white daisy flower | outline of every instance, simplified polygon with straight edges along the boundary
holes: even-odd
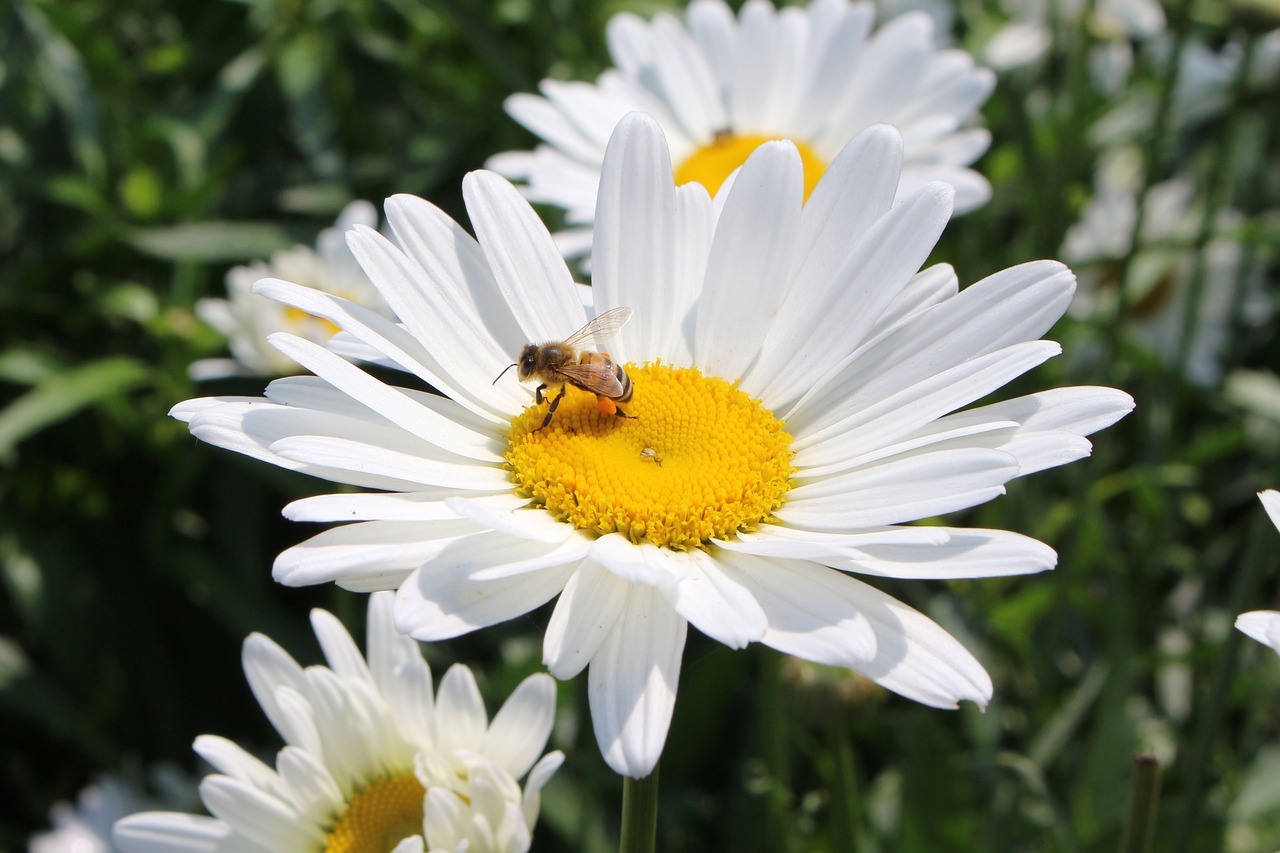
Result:
[[[420,639],[441,640],[519,616],[557,597],[544,640],[544,663],[563,680],[589,667],[589,696],[597,739],[610,766],[628,776],[647,776],[659,757],[671,717],[688,623],[734,649],[755,641],[815,662],[854,669],[901,695],[938,707],[989,700],[991,681],[975,658],[925,616],[851,576],[953,578],[1035,572],[1054,566],[1053,550],[1017,533],[908,524],[987,501],[1014,477],[1088,455],[1085,435],[1118,419],[1133,406],[1127,394],[1105,388],[1067,388],[956,412],[1060,351],[1056,343],[1037,340],[1065,310],[1075,286],[1069,269],[1047,260],[1003,271],[963,290],[945,264],[919,271],[950,215],[953,189],[930,183],[895,205],[903,143],[892,127],[869,128],[834,159],[806,204],[802,158],[790,141],[762,144],[715,203],[700,185],[675,186],[667,146],[657,122],[639,113],[619,123],[602,170],[592,295],[596,312],[633,308],[632,319],[609,344],[613,365],[625,366],[633,397],[599,379],[604,399],[568,384],[552,418],[511,375],[494,380],[528,342],[562,341],[592,317],[544,225],[514,187],[492,172],[471,173],[462,186],[476,239],[427,201],[397,195],[385,207],[396,243],[366,228],[351,235],[352,249],[405,324],[402,328],[341,299],[282,281],[260,281],[258,291],[335,323],[442,392],[444,397],[385,384],[332,353],[288,334],[272,341],[317,376],[277,380],[262,398],[214,398],[183,402],[172,412],[206,441],[285,467],[379,492],[334,494],[299,500],[284,510],[292,520],[356,522],[327,531],[279,555],[274,577],[291,586],[333,581],[353,590],[396,589],[396,627]]]
[[[196,314],[227,338],[232,358],[198,360],[189,367],[192,379],[201,380],[237,375],[277,376],[297,373],[298,365],[266,343],[267,335],[283,330],[318,343],[326,343],[338,330],[332,324],[253,293],[252,284],[263,277],[279,277],[347,298],[388,315],[390,311],[353,256],[346,243],[346,232],[358,225],[377,227],[377,209],[367,201],[354,201],[343,210],[333,227],[320,232],[314,249],[300,245],[275,253],[269,261],[231,268],[226,277],[228,299],[207,298],[197,301]]]
[[[1233,312],[1240,305],[1247,321],[1258,322],[1266,316],[1267,304],[1251,281],[1242,280],[1243,249],[1231,231],[1241,226],[1243,217],[1235,210],[1220,210],[1215,221],[1216,236],[1204,247],[1204,282],[1196,304],[1192,306],[1195,242],[1202,220],[1202,206],[1196,198],[1194,183],[1178,176],[1152,186],[1146,195],[1143,226],[1129,276],[1131,310],[1125,317],[1129,330],[1171,368],[1183,347],[1185,314],[1196,311],[1194,332],[1187,350],[1186,378],[1202,387],[1216,384],[1220,379],[1223,351],[1228,344]],[[1080,265],[1081,297],[1072,308],[1081,317],[1110,317],[1119,294],[1118,263],[1130,253],[1142,178],[1142,156],[1135,148],[1123,147],[1107,151],[1100,159],[1093,196],[1078,221],[1067,232],[1062,249],[1064,259]],[[1243,300],[1236,294],[1245,287]]]
[[[1248,636],[1280,652],[1280,612],[1270,611],[1253,611],[1239,615],[1235,623],[1236,628]],[[1267,490],[1259,493],[1259,498],[1274,525],[1280,530],[1280,491]]]
[[[169,765],[158,765],[149,774],[151,785],[159,794],[154,797],[146,790],[136,772],[103,774],[80,791],[74,804],[63,802],[56,803],[50,811],[51,830],[34,834],[29,841],[28,853],[114,853],[117,849],[111,842],[112,825],[119,819],[144,809],[167,805],[171,807],[184,807],[195,802],[195,781],[177,768]]]
[[[243,659],[247,679],[264,712],[286,742],[273,769],[231,741],[211,735],[197,738],[194,749],[219,772],[200,783],[201,798],[213,817],[166,812],[141,813],[117,822],[113,839],[124,853],[290,853],[370,850],[522,853],[529,849],[542,788],[564,760],[558,751],[538,759],[552,727],[555,699],[554,681],[542,673],[524,680],[490,724],[473,675],[465,665],[451,666],[433,697],[431,674],[415,642],[393,630],[390,593],[370,597],[367,661],[338,620],[323,610],[312,611],[312,624],[329,665],[303,668],[266,636],[254,634],[245,641]],[[515,780],[528,773],[523,793]]]
[[[589,226],[596,220],[596,199],[606,144],[616,123],[630,111],[644,111],[657,118],[669,143],[677,183],[701,182],[711,194],[766,140],[789,139],[802,152],[806,196],[848,140],[875,122],[898,126],[906,142],[900,194],[906,195],[932,180],[946,180],[956,188],[955,208],[962,213],[986,203],[991,185],[968,166],[989,148],[990,133],[973,125],[994,84],[994,76],[961,50],[935,48],[931,17],[920,11],[900,15],[873,33],[874,5],[843,0],[815,0],[808,6],[777,10],[766,0],[748,0],[736,18],[724,0],[692,0],[683,21],[665,12],[648,22],[628,12],[613,16],[607,26],[607,41],[615,65],[594,83],[543,80],[540,95],[516,94],[505,102],[509,114],[545,142],[533,151],[500,153],[487,166],[525,184],[525,195],[532,200],[563,208],[570,226]],[[590,227],[580,227],[557,235],[568,258],[590,249]]]

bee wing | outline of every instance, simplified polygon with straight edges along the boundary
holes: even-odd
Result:
[[[633,313],[633,309],[626,307],[618,307],[599,315],[567,338],[563,343],[573,349],[582,349],[607,340],[617,333],[629,320]]]
[[[623,393],[623,387],[614,372],[614,366],[610,363],[569,364],[558,367],[557,372],[589,392],[612,398],[617,397]]]

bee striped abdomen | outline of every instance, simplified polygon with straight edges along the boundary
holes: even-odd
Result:
[[[632,396],[633,386],[630,379],[621,366],[614,363],[610,359],[610,365],[614,374],[622,388],[622,392],[613,400],[624,403],[629,401]]]

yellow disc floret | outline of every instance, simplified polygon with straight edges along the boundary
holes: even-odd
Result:
[[[348,807],[338,820],[329,834],[325,853],[386,853],[406,837],[423,834],[424,800],[426,790],[415,776],[408,774],[391,777],[368,785],[352,797]]]
[[[598,534],[620,532],[635,543],[644,541],[681,551],[754,528],[782,505],[792,472],[790,436],[772,412],[727,381],[702,375],[697,369],[647,364],[625,367],[634,387],[633,399],[624,404],[627,419],[604,413],[597,407],[595,395],[569,386],[550,424],[539,430],[549,404],[531,406],[513,420],[507,457],[519,493],[528,496],[559,520]]]
[[[743,165],[753,151],[765,142],[786,137],[753,134],[740,135],[725,131],[716,135],[711,142],[697,149],[676,168],[674,174],[675,182],[680,185],[696,181],[706,187],[713,196],[733,171]],[[800,153],[804,171],[804,197],[806,201],[828,165],[807,143],[792,139]]]

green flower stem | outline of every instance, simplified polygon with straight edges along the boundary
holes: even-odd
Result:
[[[1147,853],[1151,850],[1157,816],[1161,776],[1161,768],[1155,756],[1147,754],[1135,757],[1130,805],[1119,853]]]
[[[656,833],[658,806],[659,778],[657,766],[649,776],[639,779],[624,776],[620,853],[654,853],[656,846]]]
[[[836,713],[836,718],[829,728],[836,765],[833,779],[832,830],[834,849],[854,853],[859,849],[859,838],[861,831],[861,805],[857,781],[852,737],[844,711]]]
[[[789,831],[790,756],[783,674],[783,656],[771,651],[761,656],[761,710],[765,757],[768,774],[767,801],[767,837],[773,850],[786,850]]]

